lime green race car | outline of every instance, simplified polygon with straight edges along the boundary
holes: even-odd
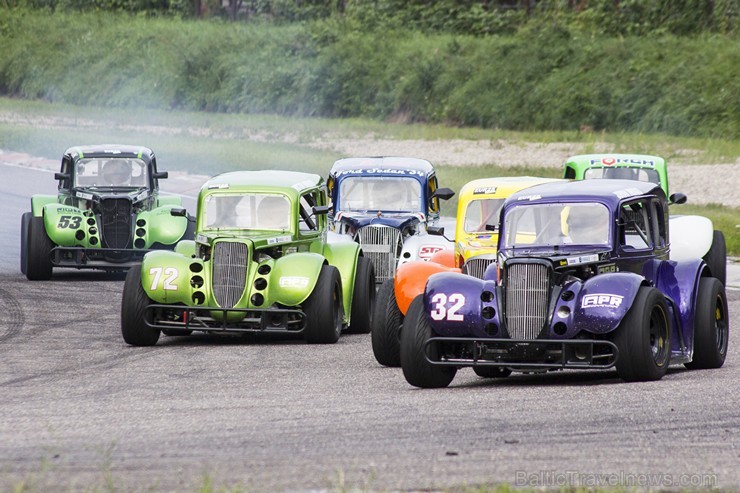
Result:
[[[174,251],[157,251],[146,254],[141,264],[132,268],[126,278],[122,300],[121,325],[123,339],[130,345],[147,346],[156,344],[162,331],[167,335],[189,335],[193,330],[211,333],[242,333],[276,332],[301,334],[308,343],[335,343],[345,327],[348,332],[365,333],[370,332],[375,294],[375,277],[372,263],[364,257],[358,244],[353,242],[328,243],[327,238],[327,189],[319,175],[284,171],[237,171],[216,176],[205,183],[199,192],[195,241],[179,241]],[[175,216],[187,216],[183,208],[174,208],[170,213]]]
[[[193,239],[193,230],[184,217],[172,217],[169,211],[174,206],[182,206],[180,197],[162,197],[159,192],[159,180],[167,178],[169,173],[158,171],[154,152],[146,147],[126,145],[73,146],[63,154],[60,171],[54,175],[59,182],[58,195],[33,195],[31,202],[31,211],[24,213],[21,222],[21,271],[30,280],[50,280],[54,268],[98,269],[110,271],[125,270],[138,263],[148,251],[158,249],[172,249],[180,239]]]

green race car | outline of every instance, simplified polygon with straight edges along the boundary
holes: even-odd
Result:
[[[146,252],[153,249],[172,249],[181,238],[193,238],[193,228],[189,228],[185,217],[172,217],[169,212],[173,206],[181,206],[180,197],[162,197],[159,193],[159,180],[167,178],[168,174],[157,170],[156,158],[151,149],[139,146],[115,145],[69,147],[62,157],[61,170],[54,176],[59,182],[58,195],[33,195],[31,211],[23,214],[21,224],[21,271],[30,280],[49,280],[54,267],[88,268],[114,271],[127,269],[139,262]]]
[[[369,333],[375,296],[375,277],[372,263],[362,255],[359,245],[353,242],[327,243],[327,188],[320,175],[285,171],[236,171],[216,176],[205,183],[199,193],[195,240],[179,242],[174,251],[148,252],[140,266],[133,267],[127,275],[122,300],[121,327],[124,340],[130,345],[147,346],[156,344],[162,331],[167,335],[187,335],[196,330],[211,333],[242,333],[277,332],[301,334],[308,343],[335,343],[345,326],[349,332]],[[172,215],[185,216],[185,209],[172,209]]]

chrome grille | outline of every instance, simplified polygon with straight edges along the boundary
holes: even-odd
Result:
[[[244,243],[222,241],[215,244],[213,248],[212,259],[212,281],[214,297],[218,305],[223,308],[233,308],[242,296],[245,290],[248,259],[248,248]]]
[[[100,206],[101,241],[102,247],[107,248],[122,249],[131,247],[132,235],[132,203],[128,198],[122,199],[105,199],[101,201]]]
[[[475,277],[482,280],[487,267],[496,260],[492,258],[478,257],[473,257],[466,261],[463,268],[463,272],[467,274]]]
[[[512,264],[506,268],[505,281],[506,321],[509,334],[513,339],[524,339],[529,340],[537,338],[547,318],[548,303],[550,291],[549,280],[549,270],[547,266],[542,264]]]
[[[388,226],[367,226],[359,229],[358,235],[360,244],[363,250],[365,256],[373,262],[376,276],[376,282],[380,283],[393,277],[400,252],[399,245],[401,245],[401,234],[399,230]]]

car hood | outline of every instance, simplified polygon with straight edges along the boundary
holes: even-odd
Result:
[[[340,213],[335,216],[335,221],[347,224],[352,228],[356,230],[362,227],[373,225],[380,225],[392,227],[398,229],[402,229],[408,226],[422,222],[423,218],[420,213],[395,214],[373,213],[361,214],[363,213]]]

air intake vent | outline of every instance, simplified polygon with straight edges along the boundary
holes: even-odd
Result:
[[[463,272],[471,276],[475,277],[479,279],[483,279],[483,276],[488,266],[496,260],[492,258],[474,257],[466,261],[463,268]]]
[[[393,277],[402,246],[401,234],[398,229],[386,226],[367,226],[359,229],[359,241],[365,256],[373,262],[376,276],[376,282],[380,283]]]
[[[505,282],[506,322],[510,338],[530,340],[537,338],[546,320],[550,290],[548,265],[532,263],[533,264],[512,264],[506,267]]]
[[[245,292],[247,268],[249,257],[247,245],[242,243],[221,241],[214,245],[212,256],[212,263],[213,267],[212,280],[214,296],[218,305],[223,308],[233,308]]]
[[[123,249],[132,247],[132,204],[130,200],[126,198],[118,198],[114,199],[106,199],[102,200],[100,205],[101,219],[101,247],[106,248]]]

